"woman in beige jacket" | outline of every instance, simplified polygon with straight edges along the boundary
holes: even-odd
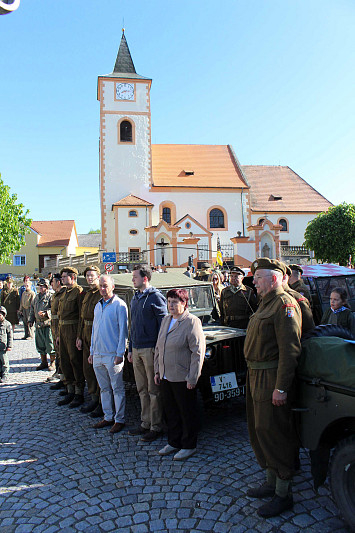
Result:
[[[168,444],[158,452],[163,456],[176,452],[173,460],[182,460],[186,459],[195,453],[197,440],[197,396],[196,385],[201,372],[205,351],[205,339],[201,322],[198,317],[189,313],[188,308],[188,292],[184,289],[172,289],[167,294],[169,315],[163,318],[156,346],[154,359],[155,383],[161,386],[162,392],[163,404],[168,426]]]

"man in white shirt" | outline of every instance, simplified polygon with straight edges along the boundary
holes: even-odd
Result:
[[[123,380],[123,374],[124,356],[128,334],[127,306],[124,301],[114,294],[114,281],[112,277],[107,275],[101,275],[99,283],[100,293],[102,297],[96,305],[94,311],[94,317],[91,341],[90,354],[88,362],[92,363],[100,389],[101,403],[105,418],[92,427],[98,429],[111,426],[110,433],[116,433],[121,431],[125,424],[125,392]],[[113,403],[115,407],[114,413]]]

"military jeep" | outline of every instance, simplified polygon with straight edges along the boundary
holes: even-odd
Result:
[[[205,334],[207,347],[201,376],[198,383],[198,387],[201,392],[204,403],[219,402],[245,395],[246,365],[243,354],[243,348],[245,336],[245,330],[226,327],[218,325],[218,320],[213,319],[212,315],[217,318],[216,309],[216,302],[211,283],[198,281],[176,272],[158,273],[153,272],[151,281],[151,285],[157,288],[166,296],[167,292],[173,288],[183,288],[187,290],[189,295],[188,307],[190,312],[200,318]],[[130,325],[130,304],[135,292],[132,281],[132,274],[126,273],[111,275],[115,282],[115,293],[127,303]],[[125,360],[124,380],[134,382],[133,367]],[[86,278],[80,277],[77,282],[86,289],[87,286]]]
[[[303,348],[298,368],[298,383],[297,406],[294,410],[297,414],[300,440],[303,447],[310,450],[311,468],[315,490],[324,483],[328,473],[333,497],[345,521],[355,530],[355,342],[332,336],[311,338],[303,342]],[[325,326],[330,334],[333,327],[339,329],[335,326]],[[339,334],[334,330],[333,335]]]

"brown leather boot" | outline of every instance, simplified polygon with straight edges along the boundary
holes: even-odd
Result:
[[[47,358],[46,354],[40,354],[41,359],[41,363],[37,368],[36,366],[36,371],[40,370],[44,370],[48,369],[48,365]]]

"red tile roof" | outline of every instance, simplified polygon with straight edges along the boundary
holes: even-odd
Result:
[[[126,207],[141,206],[151,206],[155,205],[147,201],[131,194],[116,202],[112,205],[115,206],[122,206]]]
[[[40,237],[38,247],[49,247],[68,246],[72,232],[73,227],[75,231],[75,220],[58,220],[56,221],[33,221],[31,225],[32,229],[39,233]]]
[[[250,206],[252,211],[265,212],[321,212],[327,210],[333,205],[290,168],[287,166],[241,166],[250,187]],[[273,197],[281,197],[281,200],[274,200]]]
[[[152,176],[153,186],[157,187],[216,188],[247,188],[240,165],[232,149],[229,145],[152,145]],[[186,176],[186,172],[192,172],[194,173]]]

